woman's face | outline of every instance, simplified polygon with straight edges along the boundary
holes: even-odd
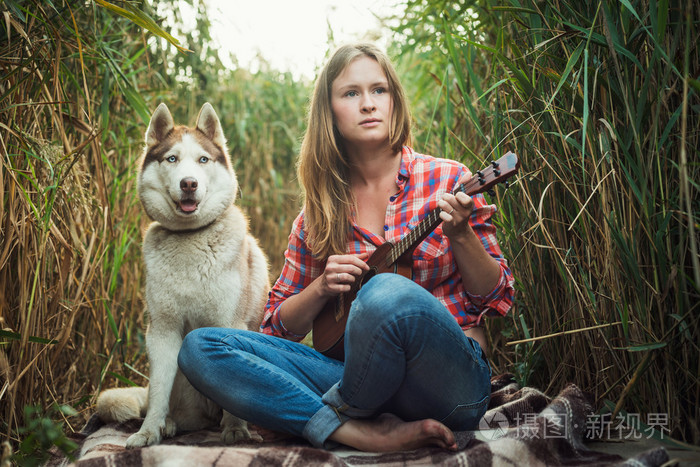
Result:
[[[342,136],[347,149],[358,149],[375,147],[379,145],[389,144],[389,135],[393,106],[393,102],[385,73],[377,61],[372,58],[363,55],[353,60],[333,82],[331,88],[331,106],[334,118],[334,123]]]

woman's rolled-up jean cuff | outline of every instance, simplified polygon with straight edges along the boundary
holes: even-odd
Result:
[[[331,448],[337,446],[337,443],[327,441],[327,438],[338,428],[344,423],[351,418],[364,418],[374,415],[374,410],[359,409],[351,407],[342,400],[339,390],[339,383],[335,383],[323,396],[322,401],[325,405],[317,412],[312,417],[305,426],[303,436],[311,442],[314,446],[319,447]]]
[[[336,382],[322,397],[322,402],[336,408],[339,413],[346,415],[352,418],[365,418],[373,416],[375,413],[375,409],[363,409],[352,407],[345,402],[340,395],[340,384]]]
[[[338,443],[327,440],[339,427],[350,418],[346,415],[340,413],[330,405],[325,405],[316,412],[306,424],[303,432],[303,436],[316,447],[328,449],[338,446]]]

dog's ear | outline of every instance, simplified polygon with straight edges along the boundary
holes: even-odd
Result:
[[[150,147],[165,139],[168,134],[174,127],[174,122],[171,114],[165,103],[161,103],[154,112],[151,118],[145,137],[146,146]]]
[[[216,144],[222,148],[226,148],[226,140],[219,120],[211,104],[207,102],[203,105],[197,118],[196,128],[201,131]]]

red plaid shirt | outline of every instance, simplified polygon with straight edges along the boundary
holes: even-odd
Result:
[[[495,228],[489,219],[496,211],[496,205],[488,205],[481,194],[473,196],[475,206],[469,223],[473,230],[481,240],[487,252],[500,263],[501,271],[499,282],[487,296],[477,296],[465,291],[448,239],[443,233],[441,224],[414,250],[413,280],[437,297],[451,313],[462,328],[467,329],[479,324],[483,315],[504,316],[511,307],[513,296],[513,278],[497,242]],[[435,208],[443,193],[454,191],[466,170],[465,166],[455,161],[415,153],[410,147],[403,147],[402,160],[396,180],[399,190],[390,200],[385,217],[385,238],[380,237],[354,223],[351,237],[348,242],[347,253],[356,254],[372,252],[385,241],[397,242]],[[303,228],[304,214],[303,209],[293,223],[283,269],[270,294],[261,328],[263,333],[300,341],[304,336],[294,335],[286,330],[279,317],[280,306],[287,298],[300,292],[323,272],[326,263],[314,258],[306,242],[306,233]]]

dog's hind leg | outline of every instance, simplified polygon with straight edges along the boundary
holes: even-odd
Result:
[[[241,441],[249,441],[262,442],[263,438],[259,434],[255,433],[251,434],[248,428],[247,422],[225,411],[224,410],[221,422],[222,429],[221,439],[226,444],[234,444]]]
[[[182,342],[181,332],[175,329],[169,330],[163,328],[166,323],[160,322],[158,332],[152,332],[152,326],[147,333],[146,340],[150,366],[150,375],[148,405],[148,409],[145,419],[139,431],[128,438],[125,445],[129,448],[156,444],[160,442],[163,436],[172,436],[178,428],[172,423],[165,423],[169,413],[170,397],[178,367],[177,362],[177,355]]]

